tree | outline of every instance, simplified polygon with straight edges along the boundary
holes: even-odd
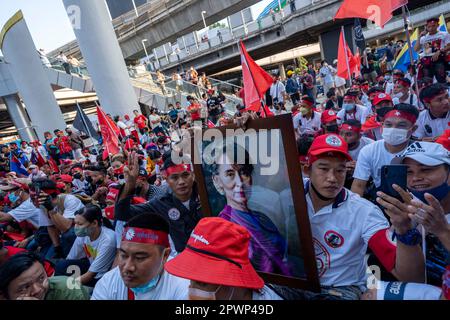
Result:
[[[215,29],[218,28],[227,28],[226,24],[219,22],[217,22],[215,23],[210,26],[209,25],[209,30]]]

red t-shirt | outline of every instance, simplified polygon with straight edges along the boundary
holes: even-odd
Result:
[[[68,153],[72,151],[72,146],[71,148],[70,142],[67,136],[62,136],[64,137],[59,137],[55,138],[54,143],[54,144],[58,146],[60,151],[60,154],[64,154]]]
[[[187,108],[187,110],[191,116],[192,121],[200,120],[201,117],[200,112],[200,105],[195,103],[190,105]],[[191,113],[189,112],[196,109],[198,109],[195,112]]]
[[[142,115],[140,115],[134,118],[134,123],[137,124],[139,129],[142,129],[146,127],[146,118]]]

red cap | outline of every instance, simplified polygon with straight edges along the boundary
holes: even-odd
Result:
[[[325,134],[315,138],[308,152],[308,157],[310,164],[317,160],[318,155],[328,154],[326,153],[334,154],[338,153],[344,156],[347,160],[351,161],[352,157],[348,153],[348,146],[344,139],[338,135],[334,134]]]
[[[388,101],[392,102],[392,100],[391,96],[385,93],[378,93],[375,97],[373,101],[373,105],[375,106],[379,104],[384,101]]]
[[[57,189],[64,189],[65,187],[64,183],[60,182],[57,182],[56,185]]]
[[[220,285],[253,289],[258,290],[264,287],[264,282],[259,276],[251,264],[249,258],[249,247],[250,235],[246,228],[218,217],[210,217],[201,219],[190,236],[185,250],[165,264],[165,270],[171,274],[183,278],[205,283]]]
[[[322,113],[321,118],[321,122],[322,124],[326,124],[337,120],[337,115],[335,111],[331,110],[326,110]]]
[[[72,183],[73,179],[72,176],[65,174],[59,176],[58,181],[61,181],[65,183]]]

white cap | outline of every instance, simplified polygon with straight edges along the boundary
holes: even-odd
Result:
[[[450,165],[450,152],[441,145],[437,143],[417,141],[409,146],[403,153],[392,160],[393,164],[402,164],[405,158],[409,158],[414,160],[426,166],[436,166],[444,164]]]

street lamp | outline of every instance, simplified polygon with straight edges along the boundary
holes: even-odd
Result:
[[[206,13],[206,11],[202,11],[201,13],[204,25],[205,30],[207,27],[206,21],[205,20],[205,16],[204,16]]]
[[[148,54],[145,44],[146,41],[147,43],[148,39],[144,39],[141,41],[146,55],[147,61],[149,61],[149,57]]]

